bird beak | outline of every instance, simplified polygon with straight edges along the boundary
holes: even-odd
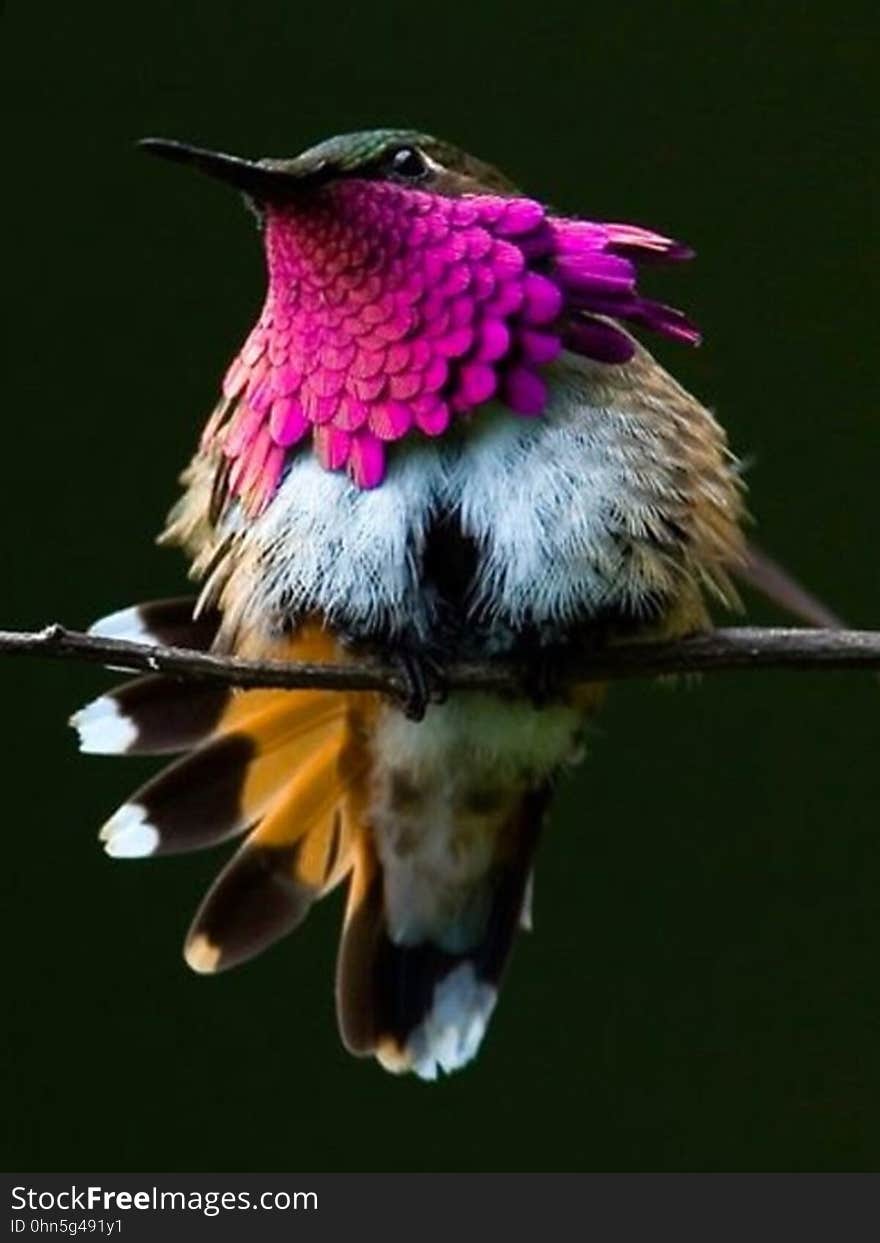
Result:
[[[142,139],[136,145],[148,153],[170,161],[186,165],[237,188],[259,202],[277,202],[324,183],[333,174],[326,164],[312,165],[297,170],[295,161],[265,160],[255,161],[197,147],[177,141],[151,137]]]

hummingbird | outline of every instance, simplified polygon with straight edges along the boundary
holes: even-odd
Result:
[[[606,693],[600,684],[566,685],[566,659],[597,644],[687,636],[710,628],[709,602],[736,607],[735,575],[755,581],[820,621],[829,615],[745,543],[742,471],[713,415],[670,376],[634,334],[642,330],[691,346],[700,334],[683,312],[645,296],[639,284],[642,265],[690,259],[690,248],[647,227],[561,216],[488,164],[428,134],[385,128],[335,137],[288,159],[245,159],[164,139],[143,139],[146,151],[219,179],[241,192],[261,231],[267,268],[266,303],[225,377],[160,540],[186,552],[199,594],[124,608],[95,623],[91,633],[269,660],[343,663],[378,653],[402,671],[405,696],[317,690],[240,690],[146,675],[106,693],[72,717],[85,753],[181,755],[113,814],[99,833],[108,856],[130,859],[195,850],[229,840],[239,844],[198,908],[184,945],[186,963],[209,976],[253,958],[300,924],[315,901],[342,884],[348,888],[335,984],[340,1037],[351,1052],[428,1081],[469,1064],[481,1045],[518,929],[530,927],[534,855],[555,783],[582,755],[586,732]],[[462,693],[443,686],[447,661],[517,659],[529,673],[519,694]]]

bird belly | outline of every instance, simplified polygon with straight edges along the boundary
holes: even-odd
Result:
[[[538,709],[526,700],[506,700],[487,694],[452,695],[444,704],[430,706],[423,721],[415,723],[390,704],[383,712],[373,738],[373,779],[369,814],[385,879],[385,899],[391,939],[403,945],[429,941],[450,953],[463,953],[483,935],[491,891],[485,882],[516,842],[505,842],[505,830],[515,821],[514,810],[526,791],[542,784],[564,764],[577,760],[584,710],[561,704]]]

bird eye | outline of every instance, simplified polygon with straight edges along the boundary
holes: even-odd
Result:
[[[389,162],[390,171],[396,176],[411,181],[421,180],[428,174],[429,168],[423,155],[418,149],[411,147],[402,147],[397,149],[390,155]]]

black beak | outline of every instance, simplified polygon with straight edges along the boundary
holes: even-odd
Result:
[[[176,141],[150,137],[142,139],[136,144],[148,153],[170,161],[186,165],[233,186],[259,202],[274,202],[287,199],[302,191],[324,183],[332,174],[326,165],[312,165],[301,170],[295,168],[296,161],[249,160],[227,154],[200,148]]]

